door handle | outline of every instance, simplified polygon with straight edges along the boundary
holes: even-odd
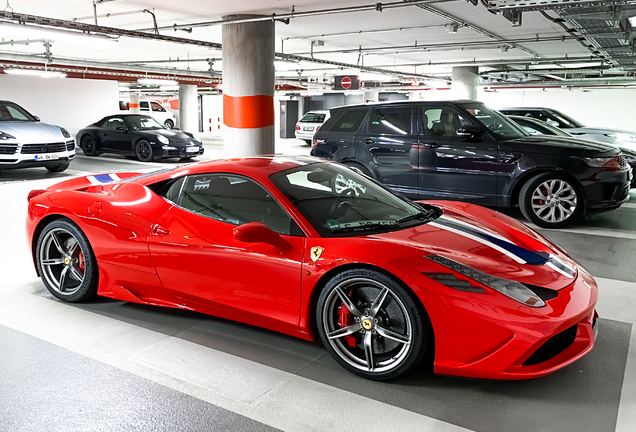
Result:
[[[157,224],[155,224],[152,229],[152,234],[155,235],[166,235],[170,234],[170,231],[167,229]]]
[[[363,141],[367,144],[372,144],[376,142],[376,140],[374,139],[368,138]]]

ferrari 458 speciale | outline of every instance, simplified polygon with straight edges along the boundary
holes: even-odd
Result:
[[[191,310],[259,326],[309,340],[320,339],[332,357],[346,369],[367,379],[390,379],[432,360],[436,373],[492,379],[529,379],[549,374],[577,360],[591,350],[595,342],[597,288],[593,277],[556,245],[510,217],[476,205],[457,202],[412,202],[394,193],[373,180],[342,165],[311,158],[257,157],[206,162],[146,174],[126,173],[96,175],[72,179],[29,194],[27,233],[36,269],[50,293],[63,301],[78,302],[96,295],[132,302]]]

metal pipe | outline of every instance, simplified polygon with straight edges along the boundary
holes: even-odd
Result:
[[[437,25],[403,27],[390,29],[372,30],[362,30],[354,32],[335,33],[331,34],[325,34],[310,36],[291,37],[283,38],[283,40],[295,40],[318,39],[347,36],[351,36],[367,34],[387,33],[389,32],[406,31],[427,29],[440,28],[445,28],[447,24],[439,24]]]
[[[389,9],[413,6],[417,6],[421,4],[446,2],[455,0],[417,0],[415,1],[402,1],[383,3],[376,3],[369,5],[356,6],[326,9],[303,12],[295,12],[280,14],[273,14],[269,16],[259,16],[250,18],[210,21],[186,24],[159,27],[159,30],[165,30],[186,28],[203,27],[230,24],[275,20],[282,20],[286,19],[297,18],[344,13],[370,11],[375,11],[382,12],[383,9]],[[142,29],[138,31],[147,31],[155,29]]]
[[[107,18],[116,16],[120,16],[138,13],[142,13],[143,9],[131,11],[118,12],[99,14],[97,14],[96,18]],[[88,16],[78,17],[73,18],[73,21],[80,21],[89,19],[93,19],[96,15],[92,15]]]

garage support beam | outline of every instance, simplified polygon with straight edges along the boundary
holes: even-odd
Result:
[[[199,131],[198,123],[198,101],[197,86],[195,85],[179,84],[179,125],[181,131],[188,132],[196,135]]]
[[[271,20],[222,25],[223,89],[223,121],[225,126],[224,139],[224,154],[229,157],[251,156],[274,153],[274,94],[275,78],[274,71],[275,25]],[[223,20],[235,20],[248,19],[254,15],[234,15],[224,17]]]
[[[452,68],[452,78],[451,91],[454,99],[465,99],[476,100],[477,96],[477,87],[479,76],[479,68],[475,66],[459,66]]]

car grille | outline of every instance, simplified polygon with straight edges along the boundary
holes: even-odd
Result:
[[[542,363],[555,357],[569,347],[575,341],[577,330],[577,323],[575,325],[554,336],[547,341],[522,364],[526,366]]]
[[[75,147],[75,142],[73,141],[70,141],[66,142],[66,150],[69,151],[73,151]]]
[[[65,143],[50,143],[48,144],[29,144],[23,145],[21,152],[23,154],[32,154],[51,153],[62,152],[66,151],[67,147]]]
[[[15,154],[15,153],[17,149],[17,145],[0,145],[0,154],[5,155],[10,155]]]
[[[621,155],[617,157],[620,167],[625,169],[629,167],[629,165],[627,159],[624,155]]]

